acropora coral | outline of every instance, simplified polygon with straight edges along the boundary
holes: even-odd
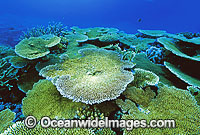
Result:
[[[107,100],[111,100],[117,98],[125,89],[128,84],[133,81],[133,76],[131,72],[124,70],[124,68],[132,68],[134,65],[131,63],[126,61],[122,61],[120,55],[114,51],[110,51],[103,49],[83,49],[79,51],[83,57],[79,59],[75,59],[67,60],[63,63],[54,65],[47,66],[40,71],[40,75],[52,81],[56,86],[58,90],[63,96],[78,102],[83,102],[89,104],[100,103]]]

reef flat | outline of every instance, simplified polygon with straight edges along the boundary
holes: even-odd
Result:
[[[140,30],[135,34],[128,34],[116,28],[99,27],[87,28],[80,28],[76,26],[68,28],[61,23],[53,23],[46,26],[40,26],[29,29],[21,35],[19,41],[14,48],[3,45],[0,46],[0,131],[1,135],[13,135],[20,134],[27,135],[31,134],[40,135],[57,134],[76,135],[102,134],[115,135],[137,135],[142,134],[146,135],[189,134],[200,134],[200,34],[187,32],[172,34],[162,30]],[[150,121],[151,120],[162,120],[172,119],[176,121],[176,128],[134,128],[131,130],[113,127],[109,128],[42,128],[39,122],[32,130],[26,127],[24,121],[30,115],[35,117],[39,121],[42,117],[47,116],[52,119],[85,120],[89,119],[93,120],[97,118],[101,120],[108,118],[112,120],[128,120],[133,119]]]

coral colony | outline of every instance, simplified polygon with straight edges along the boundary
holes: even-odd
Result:
[[[145,134],[143,135],[190,134],[200,134],[200,65],[200,35],[192,33],[185,33],[171,34],[161,30],[138,30],[139,33],[133,34],[128,34],[115,28],[94,27],[92,28],[80,28],[75,26],[68,29],[60,23],[53,23],[46,26],[40,26],[27,30],[20,38],[20,42],[16,44],[14,49],[6,46],[0,46],[0,94],[0,132],[3,135],[16,135],[29,134],[40,135],[51,134],[82,135],[103,134],[116,135],[114,134],[134,135]],[[135,128],[131,130],[124,128],[119,129],[114,127],[110,128],[42,128],[39,122],[32,130],[26,127],[23,120],[30,115],[39,120],[44,116],[54,119],[82,120],[98,118],[104,120],[106,116],[110,119],[121,120],[136,119],[140,120],[144,119],[148,122],[153,119],[174,119],[176,122],[176,128]]]

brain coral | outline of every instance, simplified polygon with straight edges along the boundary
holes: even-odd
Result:
[[[54,46],[58,44],[59,43],[61,39],[59,37],[50,35],[43,35],[45,36],[37,37],[32,37],[28,39],[25,39],[20,42],[15,46],[15,50],[16,54],[24,58],[26,58],[30,60],[39,58],[44,56],[50,53],[49,48]]]
[[[49,79],[55,84],[58,90],[63,96],[78,102],[80,101],[89,104],[100,103],[104,101],[114,99],[120,95],[125,89],[128,84],[133,81],[133,76],[131,72],[124,70],[124,68],[132,68],[133,64],[126,61],[122,61],[120,55],[116,52],[103,49],[82,49],[78,51],[81,53],[83,57],[79,59],[70,59],[60,64],[52,65],[48,66],[44,68],[40,71],[40,75]]]

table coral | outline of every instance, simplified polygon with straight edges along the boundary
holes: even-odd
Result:
[[[200,55],[199,57],[200,53],[199,55],[198,52],[195,51],[200,50],[200,46],[199,49],[197,45],[196,47],[194,46],[188,45],[191,47],[187,47],[185,44],[181,44],[177,42],[174,39],[163,37],[160,38],[158,38],[158,42],[162,44],[162,46],[163,44],[165,48],[170,51],[174,54],[181,57],[189,59],[196,61],[200,61]],[[194,55],[188,54],[186,53],[192,53],[189,51],[194,50],[191,52],[195,54]],[[190,48],[192,49],[189,49]],[[197,53],[194,53],[195,52]]]
[[[40,80],[40,81],[34,84],[33,89],[27,92],[27,97],[24,98],[22,102],[23,103],[22,110],[24,115],[27,116],[31,115],[35,116],[36,119],[39,120],[44,116],[47,116],[53,119],[56,118],[62,118],[69,119],[73,119],[76,113],[77,108],[80,108],[85,106],[87,106],[82,103],[73,102],[70,100],[61,96],[59,92],[56,89],[56,88],[50,81],[46,80]]]
[[[4,131],[3,135],[28,135],[26,134],[31,135],[94,135],[94,131],[93,133],[90,129],[82,128],[43,128],[39,125],[41,124],[37,124],[35,128],[31,129],[27,128],[24,123],[25,122],[18,121],[6,130]]]
[[[5,130],[10,126],[14,123],[11,121],[13,121],[15,117],[15,113],[13,112],[9,109],[6,109],[0,112],[0,133],[1,133]]]
[[[160,120],[158,119],[174,119],[176,123],[176,128],[140,128],[134,129],[131,131],[124,130],[124,135],[129,135],[142,134],[146,135],[153,134],[199,134],[200,128],[200,106],[197,105],[196,101],[193,96],[189,93],[189,91],[178,89],[174,87],[161,86],[158,91],[158,94],[154,100],[152,100],[147,108],[150,112],[151,113],[146,114],[134,108],[130,110],[128,115],[126,114],[121,118],[124,119],[146,119],[148,123],[152,119]]]
[[[192,85],[196,87],[199,87],[200,89],[200,82],[199,78],[196,78],[189,75],[185,73],[184,74],[184,70],[183,72],[179,67],[177,67],[174,65],[168,62],[164,62],[164,64],[166,67],[168,69],[179,78],[190,85]]]
[[[133,81],[133,76],[131,72],[124,70],[124,68],[131,68],[135,65],[126,61],[122,61],[118,53],[111,51],[103,49],[83,49],[79,51],[83,57],[79,59],[73,59],[67,60],[63,63],[54,65],[47,66],[40,71],[40,75],[49,79],[55,84],[58,90],[63,96],[78,102],[83,102],[89,104],[100,103],[107,100],[111,100],[117,98],[125,89],[128,84]]]
[[[28,39],[25,39],[21,41],[15,46],[15,50],[16,54],[20,56],[21,57],[26,58],[30,60],[36,59],[44,56],[50,53],[50,52],[49,48],[54,46],[58,44],[60,42],[60,38],[56,36],[50,37],[52,38],[46,38],[48,37],[44,35],[40,37],[32,37]]]

